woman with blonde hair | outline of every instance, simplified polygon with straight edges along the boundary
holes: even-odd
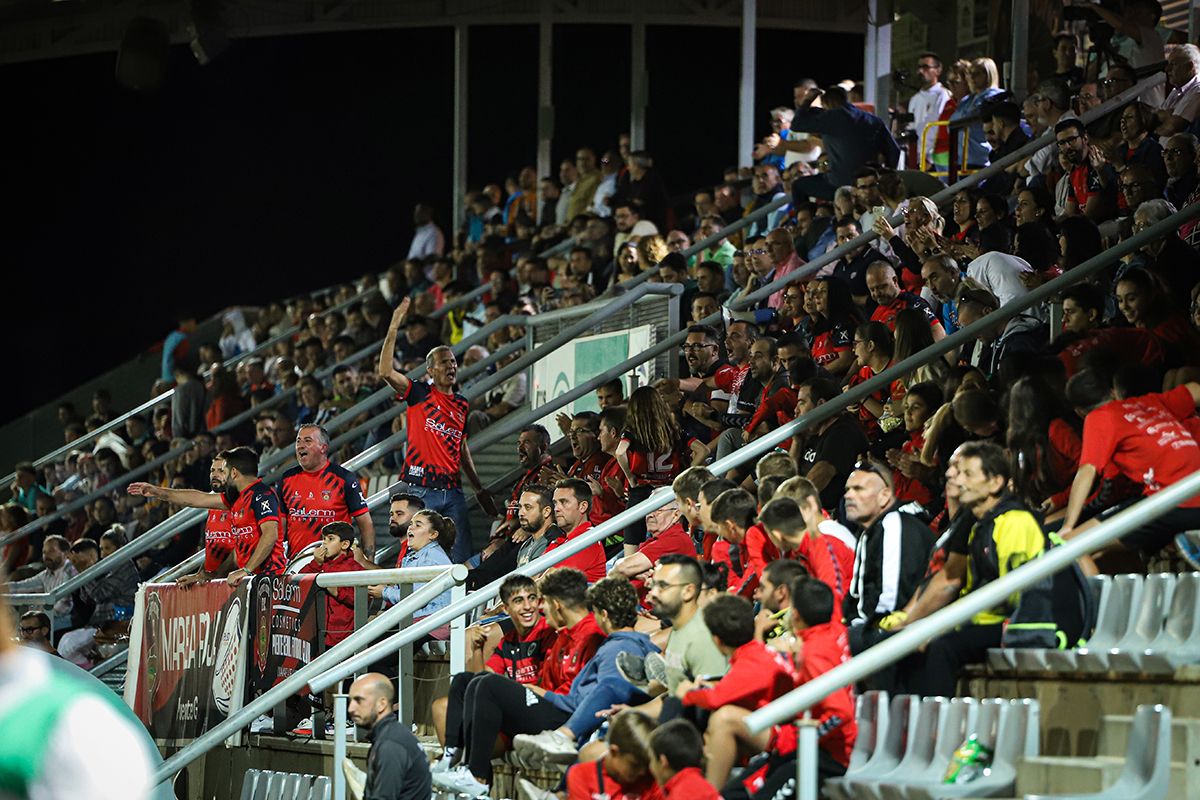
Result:
[[[950,118],[951,122],[962,119],[976,117],[987,100],[1000,92],[999,81],[999,74],[996,64],[991,58],[982,57],[974,60],[967,71],[968,95],[959,102],[955,111]],[[987,165],[991,147],[986,143],[981,121],[977,119],[968,126],[968,144],[967,167],[973,170],[980,169]],[[956,162],[961,151],[961,140],[958,133],[955,137]]]
[[[656,269],[661,261],[665,258],[669,251],[666,241],[661,235],[655,234],[640,238],[637,245],[638,269],[640,273]]]

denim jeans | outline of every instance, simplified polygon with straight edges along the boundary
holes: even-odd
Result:
[[[437,512],[451,519],[455,525],[456,534],[450,557],[454,563],[464,563],[473,553],[473,548],[468,511],[464,494],[461,488],[451,489],[442,489],[427,487],[405,483],[401,483],[396,488],[395,493],[409,493],[421,498],[427,509]]]
[[[643,692],[621,678],[606,678],[599,681],[592,691],[582,698],[578,706],[565,724],[576,737],[576,741],[580,746],[607,720],[596,716],[597,712],[606,710],[616,704],[636,705],[645,702],[649,699]]]

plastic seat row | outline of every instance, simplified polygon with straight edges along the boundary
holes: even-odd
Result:
[[[246,771],[243,781],[240,798],[244,800],[329,800],[332,796],[332,785],[329,777],[312,775],[251,769]]]
[[[1200,663],[1200,572],[1182,574],[1158,573],[1149,575],[1127,574],[1113,576],[1095,576],[1089,579],[1097,600],[1097,626],[1086,647],[1070,650],[1016,649],[992,649],[988,655],[989,664],[995,671],[1057,671],[1095,674],[1109,672],[1173,674],[1179,666]]]
[[[859,696],[857,709],[858,737],[846,776],[825,782],[824,794],[831,800],[870,798],[877,800],[931,800],[938,798],[1010,796],[1015,787],[1018,758],[1038,753],[1039,707],[1035,700],[953,698],[901,695],[888,699],[887,692],[871,691]],[[956,750],[972,735],[994,752],[989,770],[966,784],[944,784],[943,778]]]

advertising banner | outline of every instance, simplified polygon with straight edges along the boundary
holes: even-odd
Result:
[[[299,670],[319,654],[318,643],[324,639],[319,633],[323,623],[324,604],[321,590],[315,584],[316,575],[265,575],[254,577],[251,594],[251,636],[249,669],[246,684],[247,700],[261,694]]]
[[[234,587],[220,580],[183,589],[172,584],[148,584],[139,589],[131,642],[125,700],[159,744],[182,745],[218,724],[243,704],[245,675],[245,646],[251,582],[245,581]]]
[[[627,330],[581,337],[547,355],[532,366],[532,384],[529,394],[531,408],[536,409],[625,360],[650,348],[653,334],[651,326],[646,325]],[[593,392],[540,420],[555,441],[563,436],[555,419],[560,412],[572,415],[582,411],[598,411],[598,406]],[[632,384],[627,376],[623,379],[626,385],[626,396],[631,389],[651,383],[654,363],[649,361],[632,370],[638,376]]]

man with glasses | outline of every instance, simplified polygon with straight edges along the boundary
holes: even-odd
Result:
[[[1099,150],[1090,144],[1085,127],[1079,119],[1060,119],[1055,126],[1056,145],[1071,167],[1065,213],[1069,216],[1084,215],[1097,224],[1111,218],[1116,210],[1116,174]]]
[[[664,668],[660,671],[656,666],[654,657],[650,657],[649,672],[637,673],[635,664],[633,677],[654,678],[672,694],[680,682],[705,676],[716,678],[728,670],[728,660],[718,649],[700,611],[699,601],[702,573],[699,562],[692,556],[681,554],[663,555],[655,567],[652,579],[646,583],[646,601],[655,617],[671,626],[671,633],[660,661]],[[655,717],[659,716],[662,708],[661,701],[654,701],[655,709],[642,708]],[[633,663],[629,657],[619,657],[618,666],[623,669]]]
[[[49,616],[42,611],[28,611],[21,615],[19,626],[19,638],[20,644],[31,649],[40,650],[51,655],[62,657],[50,642],[51,624]]]
[[[635,550],[616,563],[610,574],[626,576],[632,580],[652,570],[666,555],[675,554],[692,557],[696,551],[695,543],[682,524],[680,504],[673,500],[666,505],[647,514],[645,518],[647,537]]]
[[[916,133],[919,141],[926,124],[938,121],[946,104],[950,98],[950,91],[939,82],[943,67],[940,57],[931,52],[924,52],[918,58],[917,68],[922,87],[909,99],[908,112],[913,118],[908,127]],[[926,163],[932,165],[932,161],[936,138],[932,130],[925,138],[925,147]]]
[[[753,259],[750,263],[754,279],[751,291],[755,291],[799,269],[805,262],[796,251],[789,232],[784,229],[777,228],[766,235],[765,239],[752,243],[746,255],[753,255]],[[768,296],[765,302],[761,301],[756,305],[760,308],[778,309],[782,305],[784,288],[780,288]]]
[[[1026,98],[1023,108],[1025,117],[1029,124],[1035,138],[1054,128],[1063,117],[1075,116],[1070,112],[1070,92],[1066,84],[1056,78],[1040,82],[1037,92]],[[1054,187],[1046,184],[1047,176],[1051,173],[1057,171],[1057,145],[1050,144],[1035,153],[1026,160],[1018,172],[1027,175],[1027,184],[1032,185],[1039,183],[1050,192]]]
[[[575,460],[563,477],[569,477],[599,481],[604,468],[612,457],[603,452],[599,443],[599,435],[600,417],[598,413],[584,410],[570,419],[569,437],[572,454]]]
[[[1196,190],[1198,185],[1198,177],[1196,160],[1197,152],[1197,138],[1189,133],[1181,133],[1170,137],[1163,151],[1163,157],[1168,177],[1165,193],[1168,200],[1177,208],[1183,208]]]

